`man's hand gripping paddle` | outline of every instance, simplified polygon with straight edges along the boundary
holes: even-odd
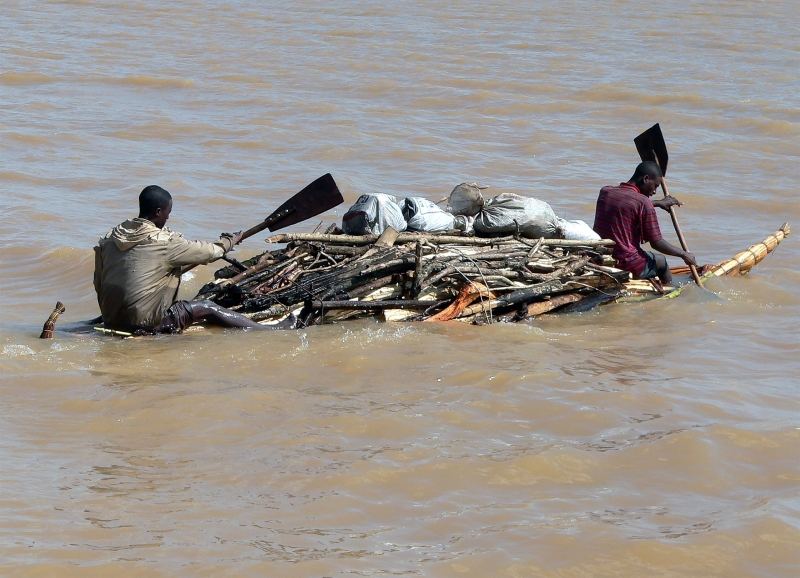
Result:
[[[658,123],[636,137],[634,141],[642,161],[655,161],[659,166],[662,173],[662,179],[661,184],[665,199],[669,194],[665,177],[668,160],[668,155],[666,146],[662,132]],[[684,251],[689,251],[686,242],[677,220],[673,205],[668,208],[672,222],[681,246]],[[702,285],[697,269],[694,265],[690,265],[690,270],[695,283],[698,285]]]
[[[320,214],[342,203],[344,200],[331,174],[327,173],[309,184],[281,205],[260,223],[237,235],[236,244],[266,229],[273,231],[287,227]],[[195,267],[191,266],[183,271],[183,273]]]

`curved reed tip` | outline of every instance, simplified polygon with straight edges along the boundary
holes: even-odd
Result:
[[[785,222],[780,228],[783,232],[785,236],[789,236],[791,231],[791,228],[788,222]]]
[[[40,335],[40,339],[48,339],[52,338],[55,327],[55,323],[60,315],[65,312],[65,307],[62,302],[58,301],[47,320],[43,325],[43,329]]]

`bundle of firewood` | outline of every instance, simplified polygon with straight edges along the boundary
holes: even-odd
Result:
[[[514,236],[495,238],[429,234],[398,233],[389,228],[381,237],[332,234],[279,234],[266,241],[286,245],[217,271],[213,282],[202,288],[196,299],[209,299],[260,321],[277,320],[294,312],[306,326],[361,316],[379,316],[386,320],[410,320],[437,321],[455,319],[474,322],[523,319],[557,310],[586,308],[617,297],[629,275],[610,266],[611,241],[572,241],[556,239],[530,239]]]

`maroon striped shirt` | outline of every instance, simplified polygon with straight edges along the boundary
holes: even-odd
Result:
[[[625,182],[617,186],[608,186],[601,189],[597,200],[594,229],[602,238],[614,240],[613,256],[619,267],[638,276],[642,272],[646,264],[646,255],[640,245],[644,242],[651,243],[662,238],[654,206],[651,200],[646,196],[633,184]]]

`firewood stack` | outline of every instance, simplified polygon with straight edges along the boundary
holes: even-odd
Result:
[[[209,299],[260,321],[279,320],[294,311],[305,325],[328,323],[356,317],[379,316],[385,320],[440,321],[454,319],[470,322],[517,321],[556,310],[581,310],[614,299],[622,291],[629,274],[610,267],[611,241],[571,241],[556,239],[529,239],[513,236],[494,238],[431,234],[400,233],[388,228],[382,235],[351,236],[338,234],[279,234],[266,241],[285,244],[284,248],[269,251],[239,264],[245,268],[230,266],[217,270],[213,281],[202,288],[196,299]]]

